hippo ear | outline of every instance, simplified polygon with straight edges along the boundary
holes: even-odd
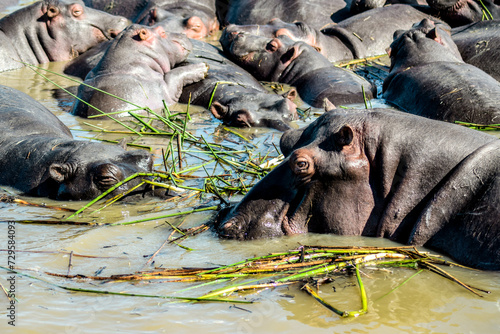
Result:
[[[395,40],[399,38],[399,37],[405,33],[405,30],[396,30],[393,35],[393,40]]]
[[[323,106],[326,113],[327,112],[336,109],[336,107],[328,98],[324,98],[323,102]]]
[[[292,101],[294,101],[297,97],[297,92],[295,88],[291,88],[289,91],[281,95],[284,97]]]
[[[214,32],[219,30],[220,28],[218,20],[215,17],[209,24],[209,35],[213,34]]]
[[[228,107],[223,105],[216,101],[212,103],[210,107],[210,110],[214,116],[218,119],[223,119],[226,115],[228,112]]]
[[[344,125],[335,135],[335,139],[337,144],[342,147],[350,145],[353,141],[354,133],[352,129],[349,125]]]
[[[298,46],[294,45],[281,56],[280,60],[282,64],[286,67],[287,66],[294,60],[299,56],[299,51]]]
[[[67,180],[72,177],[73,173],[73,169],[71,165],[67,163],[62,164],[54,163],[49,167],[49,174],[51,178],[60,183],[65,182],[63,181]]]

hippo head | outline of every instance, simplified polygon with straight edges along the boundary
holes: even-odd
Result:
[[[214,17],[210,17],[202,11],[189,9],[180,8],[171,10],[166,10],[154,5],[138,22],[139,23],[149,25],[154,25],[159,24],[167,31],[171,32],[182,33],[188,37],[194,39],[201,39],[212,34],[212,33],[220,28],[217,19]]]
[[[286,159],[254,186],[246,196],[236,206],[227,208],[220,212],[216,224],[219,233],[222,237],[241,239],[252,239],[308,232],[322,232],[349,235],[361,234],[363,227],[373,206],[370,202],[370,190],[365,197],[361,185],[367,185],[370,176],[368,159],[365,155],[362,134],[363,126],[359,120],[342,111],[330,111],[321,116],[304,129],[286,131],[280,142],[281,149]],[[339,208],[347,205],[349,210]]]
[[[474,22],[480,21],[486,18],[486,20],[497,19],[500,12],[500,6],[497,5],[495,0],[428,0],[427,3],[433,9],[438,12],[438,16],[444,20],[453,27],[464,25]]]
[[[50,197],[60,200],[88,200],[96,197],[111,187],[130,176],[139,172],[151,172],[153,163],[151,154],[141,150],[127,151],[117,146],[83,142],[75,147],[74,141],[70,147],[63,146],[56,148],[65,153],[70,148],[70,154],[65,154],[63,159],[55,159],[48,169],[48,176],[49,180],[44,187]],[[135,179],[120,186],[110,194],[114,195],[125,192],[139,184],[139,179]]]
[[[271,38],[273,38],[284,35],[289,37],[292,41],[301,41],[313,46],[317,46],[317,31],[305,23],[301,22],[287,23],[278,18],[274,18],[264,25],[238,25],[230,24],[224,29],[223,34],[236,35],[239,33],[246,33]]]
[[[219,101],[215,101],[210,105],[210,110],[215,117],[221,120],[227,125],[237,127],[268,127],[283,131],[290,129],[288,122],[295,120],[297,117],[296,106],[293,100],[297,97],[296,89],[292,89],[282,96],[258,91],[251,94],[237,94],[230,100],[225,103]]]
[[[279,78],[286,73],[287,69],[302,53],[306,48],[310,46],[302,42],[294,42],[289,37],[284,35],[274,38],[270,38],[244,33],[231,34],[227,33],[220,38],[221,44],[225,52],[231,56],[233,60],[254,75],[257,79],[267,81],[280,82]]]
[[[128,54],[129,48],[135,48],[148,55],[148,59],[155,62],[159,66],[158,71],[165,73],[169,71],[176,65],[184,61],[192,48],[192,44],[186,36],[182,34],[166,32],[164,28],[160,25],[149,27],[137,24],[133,24],[128,27],[116,38],[114,43],[117,48],[123,48],[128,50],[123,50],[125,56]],[[121,42],[124,38],[128,42]]]
[[[113,38],[129,24],[128,20],[120,16],[115,16],[101,11],[86,7],[81,0],[45,0],[39,3],[41,16],[37,20],[37,32],[38,38],[50,61],[57,61],[68,60],[73,58],[99,43]]]
[[[450,29],[447,25],[434,22],[428,19],[424,19],[420,23],[416,24],[408,31],[399,30],[394,33],[394,41],[387,50],[391,60],[391,73],[395,69],[399,69],[403,70],[409,67],[423,64],[429,62],[441,61],[456,62],[463,62],[463,61],[456,45],[453,41],[450,34]]]

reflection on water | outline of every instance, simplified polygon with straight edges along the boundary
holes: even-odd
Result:
[[[17,276],[18,307],[16,329],[23,333],[101,333],[106,332],[139,333],[182,333],[202,330],[208,332],[253,333],[288,332],[385,333],[415,332],[422,333],[497,333],[500,325],[500,274],[452,268],[451,273],[466,282],[493,292],[481,299],[435,274],[423,272],[405,284],[401,284],[416,272],[408,269],[378,270],[362,269],[369,302],[369,313],[355,319],[341,319],[294,286],[267,290],[246,297],[256,302],[249,305],[206,303],[197,304],[176,302],[160,299],[103,295],[68,291],[27,277]],[[205,267],[236,262],[256,255],[293,249],[301,244],[320,245],[350,245],[395,246],[393,242],[382,239],[311,234],[264,241],[238,242],[218,239],[210,230],[182,242],[190,251],[170,243],[160,251],[152,264],[145,266],[147,259],[160,248],[172,231],[166,222],[177,224],[184,220],[184,227],[197,226],[211,218],[214,212],[202,212],[179,218],[160,219],[128,226],[93,226],[16,224],[16,266],[33,275],[63,286],[154,295],[172,295],[190,285],[158,282],[120,283],[103,283],[99,281],[66,280],[47,275],[46,272],[105,276],[134,272],[155,267]],[[83,122],[111,129],[115,123],[105,119],[83,120],[66,113],[70,108],[69,100],[54,98],[53,91],[56,87],[29,69],[0,73],[0,83],[22,90],[44,104],[72,129],[74,136],[81,140],[120,139],[120,136],[83,131],[92,128]],[[136,203],[119,203],[87,217],[98,224],[122,221],[195,207],[201,203],[212,205],[218,203],[212,196],[179,203],[172,203],[146,198]],[[223,130],[219,123],[203,108],[191,108],[193,119],[187,127],[192,132],[231,147],[243,146],[245,142],[240,138]],[[354,277],[337,277],[335,281],[320,288],[321,296],[337,307],[353,310],[361,306]],[[66,212],[0,202],[0,217],[3,221],[32,219],[47,220],[68,216]],[[280,133],[274,130],[252,129],[239,131],[265,154],[279,143]],[[0,299],[0,333],[14,332],[5,319],[7,300],[3,295]],[[81,203],[22,197],[28,201],[78,209]],[[165,145],[165,139],[144,138],[136,142],[151,147],[157,154]],[[0,222],[0,250],[7,246],[7,224]],[[65,87],[77,84],[48,73],[49,78]],[[65,63],[53,63],[42,67],[60,73]],[[200,295],[216,287],[206,286],[185,294]],[[7,277],[4,271],[0,271],[0,283],[6,287]],[[193,153],[192,162],[199,163],[200,154]],[[6,252],[0,252],[1,262],[5,266]],[[385,106],[382,100],[375,100],[373,106]],[[311,120],[297,122],[302,127]],[[186,108],[180,105],[173,110]],[[399,286],[393,293],[385,294]],[[214,166],[208,172],[216,171]]]

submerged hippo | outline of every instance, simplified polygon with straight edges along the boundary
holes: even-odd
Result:
[[[340,22],[350,16],[349,9],[351,0],[234,0],[230,2],[228,11],[226,17],[226,22],[239,25],[254,24],[264,24],[274,18],[278,18],[286,22],[291,22],[298,21],[305,22],[318,30],[333,24],[333,22]]]
[[[413,28],[405,32],[398,32],[395,40],[391,45],[389,52],[391,59],[391,65],[390,72],[383,84],[383,96],[390,103],[407,112],[435,119],[453,122],[458,121],[485,124],[493,124],[500,123],[500,108],[497,100],[500,95],[500,83],[485,72],[474,66],[464,63],[449,33],[439,24],[435,25],[432,21],[425,19]]]
[[[159,109],[177,102],[182,92],[183,86],[203,79],[207,73],[207,65],[202,63],[176,68],[173,67],[185,60],[191,48],[191,43],[185,35],[165,32],[161,26],[150,27],[134,24],[125,29],[108,47],[99,63],[86,77],[85,82],[78,88],[78,98],[86,102],[78,100],[74,103],[72,114],[84,117],[105,113],[125,111],[139,107],[148,107],[152,109]],[[86,85],[98,88],[126,100],[122,100],[96,90]],[[127,115],[122,112],[121,116]]]
[[[335,62],[356,59],[385,54],[387,49],[392,42],[394,32],[402,29],[406,30],[411,28],[414,22],[420,22],[423,18],[432,18],[409,5],[401,4],[375,9],[351,17],[342,21],[335,25],[320,31],[303,22],[288,23],[278,19],[274,19],[263,25],[228,25],[225,29],[225,34],[232,34],[242,32],[272,38],[285,35],[296,41],[302,41],[312,46],[331,62]]]
[[[333,66],[326,58],[309,45],[303,42],[295,42],[285,35],[274,38],[270,38],[244,33],[234,33],[224,32],[220,40],[224,50],[235,62],[247,70],[259,80],[285,83],[295,87],[302,100],[314,107],[323,107],[325,98],[337,105],[356,103],[363,103],[365,99],[370,99],[376,96],[376,86],[351,71]]]
[[[203,80],[185,87],[179,101],[202,106],[210,109],[211,113],[218,119],[222,120],[224,124],[237,127],[269,127],[284,131],[290,128],[288,123],[297,118],[296,106],[293,102],[297,92],[293,89],[281,95],[275,94],[267,90],[250,74],[240,67],[233,63],[224,56],[221,50],[207,43],[200,41],[192,41],[193,49],[187,60],[187,64],[207,63],[209,67],[207,77]]]
[[[481,69],[497,80],[500,80],[500,20],[489,20],[472,23],[468,25],[452,29],[452,37],[464,61]]]
[[[310,232],[383,237],[402,243],[430,247],[450,255],[460,263],[477,268],[500,270],[500,142],[496,137],[457,125],[386,109],[360,110],[338,110],[328,111],[304,129],[286,131],[281,140],[281,149],[286,159],[253,187],[237,206],[220,211],[217,224],[218,233],[224,237],[240,239],[254,239]]]
[[[81,0],[44,0],[25,7],[0,19],[0,71],[13,70],[24,66],[23,62],[35,65],[55,61],[63,61],[72,59],[97,44],[115,36],[129,24],[125,18],[111,15],[91,8],[86,8]]]
[[[5,86],[0,86],[0,185],[15,187],[28,195],[48,197],[59,200],[79,200],[92,199],[129,176],[138,172],[151,172],[153,160],[150,154],[143,150],[125,151],[121,146],[74,140],[68,128],[45,107],[24,93]],[[123,193],[137,185],[138,181],[132,181],[117,188],[113,194]]]

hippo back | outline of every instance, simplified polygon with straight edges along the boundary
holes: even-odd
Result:
[[[0,85],[0,116],[2,120],[0,123],[0,138],[6,138],[14,136],[45,135],[49,135],[53,137],[63,137],[72,138],[70,131],[63,123],[44,106],[26,94],[10,87]]]

